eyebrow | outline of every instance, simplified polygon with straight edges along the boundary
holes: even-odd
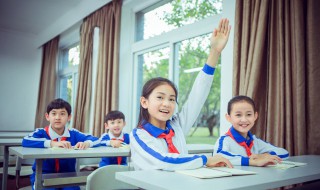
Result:
[[[162,95],[168,95],[166,94],[162,92],[155,92]],[[168,96],[172,97],[176,97],[177,96],[172,94]]]

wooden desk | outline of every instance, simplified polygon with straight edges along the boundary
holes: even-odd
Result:
[[[116,172],[116,179],[141,188],[150,190],[155,189],[159,190],[178,189],[190,190],[199,189],[242,189],[270,189],[295,184],[316,180],[320,179],[320,155],[306,155],[304,156],[297,156],[288,158],[292,161],[309,163],[305,166],[297,167],[284,170],[269,167],[235,166],[235,168],[257,172],[257,175],[237,176],[207,179],[201,179],[173,172],[157,170],[134,171],[126,172]]]
[[[22,143],[22,138],[1,138],[0,141],[0,146],[2,146],[4,147],[4,151],[3,156],[4,156],[3,169],[2,189],[5,190],[7,189],[7,182],[8,172],[9,154],[9,147],[12,146],[20,146]]]

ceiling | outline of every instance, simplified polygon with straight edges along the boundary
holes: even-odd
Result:
[[[0,0],[0,31],[4,32],[27,35],[34,37],[39,45],[41,45],[67,29],[73,24],[83,19],[83,18],[110,1],[111,0]]]

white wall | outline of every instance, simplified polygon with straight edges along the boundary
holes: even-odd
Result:
[[[30,131],[34,129],[34,124],[37,101],[41,62],[41,49],[35,47],[34,40],[34,36],[30,36],[12,32],[0,31],[0,84],[1,94],[0,103],[1,107],[0,122],[0,131]]]
[[[79,5],[70,10],[63,15],[37,36],[24,33],[25,32],[8,31],[0,29],[0,97],[1,112],[0,117],[0,132],[34,131],[34,127],[36,110],[40,78],[42,53],[40,46],[60,34],[67,30],[74,25],[93,12],[111,1],[112,0],[97,0],[93,1],[81,1]]]

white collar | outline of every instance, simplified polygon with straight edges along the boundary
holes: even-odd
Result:
[[[110,138],[111,139],[116,138],[114,139],[119,139],[124,140],[123,136],[123,132],[120,132],[122,133],[118,136],[120,137],[116,137],[112,134],[114,133],[109,132],[111,131],[109,130],[108,134]]]
[[[70,137],[70,135],[69,131],[65,126],[65,128],[64,132],[61,136],[54,131],[51,126],[50,124],[49,129],[49,134],[51,139],[54,139],[64,137]]]

